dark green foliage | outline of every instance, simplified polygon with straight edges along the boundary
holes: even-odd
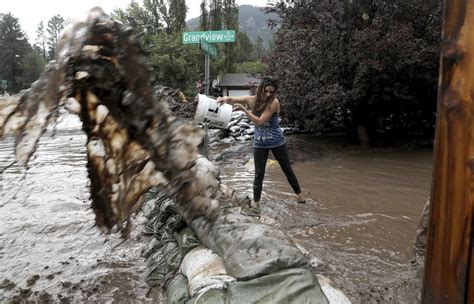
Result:
[[[168,16],[166,16],[167,12],[167,7],[164,5],[163,0],[143,0],[143,9],[139,9],[140,15],[137,16],[133,15],[130,18],[133,20],[137,21],[147,27],[149,33],[152,34],[156,33],[163,28],[163,21],[169,29],[170,25],[170,21]],[[138,18],[143,18],[141,20]]]
[[[222,0],[210,0],[209,11],[209,30],[220,30],[222,27]]]
[[[191,96],[195,94],[195,85],[197,80],[200,79],[200,71],[203,71],[203,57],[198,49],[195,45],[183,45],[181,42],[181,35],[162,33],[151,36],[151,42],[147,49],[150,54],[150,59],[155,71],[155,76],[157,83],[175,88],[181,89],[187,96]]]
[[[32,48],[19,24],[18,19],[9,14],[4,15],[0,13],[0,80],[7,80],[7,86],[6,90],[10,93],[16,93],[23,89],[30,87],[31,83],[38,79],[44,67],[45,62],[37,51]],[[0,91],[4,91],[1,87]]]
[[[171,21],[170,26],[171,31],[177,33],[177,32],[181,32],[185,29],[186,25],[186,17],[187,9],[185,0],[173,0],[169,1],[169,8],[168,12],[171,17]]]
[[[242,62],[235,65],[235,73],[244,73],[256,75],[263,74],[266,70],[268,68],[267,65],[259,61],[248,61],[246,62]]]
[[[181,5],[185,1],[167,0],[146,0],[143,8],[133,1],[126,10],[116,9],[114,13],[114,18],[134,26],[140,37],[141,44],[150,56],[152,64],[155,70],[156,83],[180,89],[188,96],[193,96],[196,92],[196,81],[204,79],[204,56],[200,51],[197,44],[183,45],[181,41],[182,37],[181,29],[172,25],[174,20],[182,20],[182,16],[186,14],[186,10]],[[246,35],[238,31],[238,9],[234,0],[219,0],[210,2],[208,8],[206,0],[201,2],[201,30],[212,24],[214,30],[236,29],[236,43],[221,43],[213,45],[218,49],[218,57],[211,62],[211,80],[221,76],[226,72],[234,72],[238,63],[250,61],[251,63],[240,66],[238,70],[263,71],[264,65],[253,62],[256,58],[253,46]],[[149,25],[158,24],[150,27]]]
[[[143,7],[136,1],[132,0],[126,9],[117,8],[113,12],[112,17],[117,20],[125,24],[130,24],[134,29],[138,33],[150,35],[162,30],[163,26],[160,22],[159,16],[153,14],[149,11]]]
[[[203,31],[207,31],[209,27],[209,23],[208,21],[209,17],[209,13],[207,7],[207,2],[206,0],[202,0],[200,7],[201,14],[199,18],[199,30]]]
[[[239,57],[237,58],[237,62],[241,62],[254,61],[257,59],[256,53],[254,45],[246,34],[245,32],[240,31],[236,33],[236,39],[238,44],[239,50]]]
[[[36,35],[35,46],[45,61],[47,59],[46,40],[44,25],[43,21],[41,21],[38,25],[36,32]]]
[[[235,3],[235,0],[223,0],[222,8],[223,14],[223,19],[222,30],[234,30],[238,33],[239,27],[238,18],[239,12],[238,8]],[[224,46],[224,53],[225,59],[224,68],[224,72],[230,72],[234,71],[234,66],[239,56],[239,49],[233,44],[226,43]]]
[[[274,10],[282,16],[283,21],[276,36],[274,50],[268,61],[269,72],[283,81],[280,95],[287,120],[314,131],[343,130],[355,136],[358,124],[365,127],[372,142],[394,136],[398,138],[422,135],[432,136],[435,118],[441,20],[441,1],[425,1],[417,0],[409,2],[400,0],[388,2],[378,1],[324,1],[300,1],[292,7],[278,5]]]
[[[223,12],[223,28],[221,29],[228,30],[238,30],[239,26],[239,22],[238,18],[239,14],[239,10],[236,4],[235,5],[235,0],[223,0],[222,8]]]
[[[60,35],[66,24],[66,23],[64,19],[61,15],[55,15],[48,21],[48,25],[46,30],[48,34],[46,38],[46,42],[48,50],[48,59],[50,60],[54,60],[56,56],[57,45],[60,38]]]
[[[153,68],[154,66],[156,84],[164,85],[179,89],[183,91],[186,96],[193,96],[196,92],[195,85],[198,80],[202,78],[200,74],[203,69],[203,57],[198,49],[197,45],[183,45],[181,40],[184,22],[186,14],[185,0],[146,0],[143,8],[134,1],[125,10],[119,9],[114,10],[114,18],[132,26],[140,37],[140,41],[142,46],[149,55]]]

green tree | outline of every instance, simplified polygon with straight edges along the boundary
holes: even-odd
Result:
[[[171,17],[171,28],[172,32],[179,33],[183,31],[185,29],[186,25],[186,19],[187,9],[185,0],[171,0],[169,3],[169,14]]]
[[[153,33],[157,33],[164,25],[164,28],[168,33],[173,32],[181,32],[185,28],[186,24],[185,22],[186,18],[187,8],[184,0],[144,0],[144,7],[146,11],[149,15],[154,29]]]
[[[207,2],[206,0],[202,0],[200,7],[201,14],[200,17],[199,27],[201,31],[207,31],[209,28],[209,13],[207,7]]]
[[[7,80],[7,90],[11,93],[16,93],[21,90],[30,87],[32,82],[38,79],[44,68],[45,60],[41,57],[39,53],[34,50],[28,42],[26,36],[21,28],[17,18],[13,17],[10,13],[5,15],[0,14],[0,79]]]
[[[58,14],[54,16],[48,21],[48,25],[47,30],[48,35],[46,39],[48,48],[48,59],[51,60],[55,59],[56,55],[57,45],[60,38],[60,35],[66,24],[64,18],[60,15]]]
[[[357,126],[364,126],[371,142],[395,138],[406,138],[420,134],[431,136],[434,129],[441,21],[441,0],[416,0],[408,3],[402,0],[388,2],[366,1],[321,0],[296,2],[291,7],[281,3],[269,10],[277,11],[283,20],[275,37],[275,44],[269,61],[269,73],[281,80],[283,84],[280,93],[285,119],[310,130],[344,130],[350,139],[357,143]]]
[[[239,11],[238,7],[235,3],[235,0],[223,0],[222,8],[223,14],[223,29],[226,30],[238,30],[239,28],[239,23],[238,19],[239,15]]]
[[[20,85],[23,90],[30,87],[32,83],[38,79],[43,71],[47,62],[43,57],[41,53],[36,50],[32,49],[24,55],[26,56],[19,61],[22,67],[22,74],[17,76],[17,81]]]
[[[256,61],[252,62],[245,62],[237,63],[235,68],[235,72],[238,73],[244,73],[258,75],[258,74],[262,74],[267,70],[268,66],[265,64],[259,61]]]
[[[149,52],[151,55],[151,62],[154,68],[157,83],[161,84],[182,90],[187,95],[192,95],[195,91],[195,82],[200,79],[199,75],[201,70],[203,70],[202,57],[198,48],[194,45],[183,45],[181,41],[181,36],[174,33],[161,32],[153,36],[151,45]]]
[[[210,4],[209,17],[209,29],[212,30],[221,30],[222,28],[222,0],[211,0]]]
[[[117,8],[113,10],[112,17],[115,19],[125,24],[131,25],[137,33],[148,35],[158,32],[162,27],[161,23],[154,23],[153,19],[153,15],[138,3],[134,0],[132,0],[129,4],[126,9]]]
[[[6,14],[1,14],[0,25],[0,80],[7,80],[7,90],[11,93],[15,93],[22,89],[26,88],[27,84],[23,80],[23,75],[26,67],[24,63],[25,58],[32,50],[22,29],[17,18],[16,18],[10,13]]]
[[[185,1],[164,1],[146,0],[143,7],[136,3],[132,3],[124,10],[114,9],[114,17],[127,24],[134,26],[136,30],[140,31],[140,42],[145,51],[150,55],[150,60],[155,72],[155,79],[157,83],[179,89],[187,95],[195,94],[195,83],[200,78],[199,74],[203,69],[202,55],[196,45],[183,45],[181,41],[181,32],[184,28],[184,22],[187,9],[185,5]],[[153,26],[146,26],[147,23]]]
[[[263,41],[259,34],[257,37],[256,46],[256,54],[257,60],[260,60],[263,54],[264,50],[263,45]]]
[[[35,46],[39,51],[44,60],[48,59],[47,58],[46,47],[46,37],[45,33],[44,24],[42,20],[38,25],[36,32]]]
[[[240,31],[236,33],[236,42],[237,40],[239,50],[238,51],[238,55],[237,62],[239,63],[244,62],[253,61],[257,60],[255,49],[253,44],[246,33],[242,31]]]
[[[163,27],[162,21],[168,22],[167,17],[162,14],[167,14],[167,10],[163,0],[144,0],[143,3],[144,10],[147,16],[147,20],[143,20],[146,22],[149,22],[150,34],[154,34],[159,32]]]
[[[239,28],[239,23],[238,19],[239,15],[239,10],[235,3],[235,0],[223,0],[223,30],[234,30],[238,32]],[[225,63],[224,66],[225,72],[233,72],[234,65],[237,60],[239,56],[239,49],[234,45],[229,43],[225,43],[224,48]]]
[[[158,33],[164,30],[169,33],[174,32],[182,32],[186,25],[186,19],[187,9],[185,0],[144,0],[142,8],[136,1],[132,0],[126,9],[115,9],[113,12],[113,17],[122,22],[133,26],[137,32],[150,36]]]

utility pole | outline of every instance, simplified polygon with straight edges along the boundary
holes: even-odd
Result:
[[[431,209],[423,283],[422,302],[427,304],[448,303],[474,303],[474,174],[474,34],[474,1],[456,0],[444,0],[440,71],[438,95],[438,111],[435,140],[433,178],[431,197]]]
[[[210,78],[210,59],[208,54],[205,54],[205,95],[208,96],[209,96]]]

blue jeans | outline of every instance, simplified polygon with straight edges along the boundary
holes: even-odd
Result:
[[[253,148],[255,171],[255,175],[254,179],[253,188],[254,201],[259,202],[261,197],[262,188],[266,165],[270,149],[278,162],[288,181],[290,185],[296,194],[302,193],[297,179],[291,166],[288,152],[287,143],[274,148]]]

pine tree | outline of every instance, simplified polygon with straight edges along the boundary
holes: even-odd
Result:
[[[209,18],[210,16],[209,29],[212,30],[218,30],[222,29],[222,0],[211,0]]]
[[[170,27],[172,32],[176,33],[180,33],[181,32],[185,29],[186,25],[186,17],[187,9],[185,0],[171,0],[169,4],[169,10],[168,10],[171,22],[171,23]]]
[[[225,30],[233,30],[238,31],[239,27],[238,17],[239,13],[239,10],[235,3],[235,0],[223,0],[223,25]],[[237,60],[238,56],[238,49],[229,43],[226,43],[224,47],[225,58],[224,67],[226,72],[230,72],[233,70],[233,66]]]
[[[258,60],[260,60],[263,54],[263,41],[259,34],[258,34],[256,43],[257,59]]]
[[[23,73],[23,68],[21,64],[21,61],[27,53],[29,44],[28,43],[24,33],[21,28],[17,18],[13,17],[10,13],[3,15],[0,21],[0,80],[6,80],[6,87],[1,88],[11,92],[17,92],[21,87],[17,78]]]
[[[223,24],[224,28],[222,29],[229,30],[238,30],[239,26],[238,18],[239,14],[239,10],[236,4],[235,5],[235,0],[223,0],[223,17],[224,15]]]
[[[238,50],[239,52],[237,60],[238,63],[253,61],[256,61],[256,50],[254,45],[249,38],[247,34],[243,31],[240,31],[236,33],[236,40],[238,44]]]
[[[199,27],[201,31],[207,31],[209,28],[209,13],[207,7],[207,1],[205,0],[203,0],[200,6],[201,13],[200,18],[200,23]]]
[[[47,59],[46,48],[46,39],[44,25],[43,21],[41,21],[38,25],[36,32],[36,35],[35,44],[40,53],[45,60]]]
[[[55,59],[56,55],[57,46],[60,36],[61,32],[64,28],[65,26],[65,22],[64,18],[60,15],[59,14],[54,16],[48,21],[48,26],[47,30],[48,36],[46,40],[47,40],[48,50],[48,56],[49,60],[51,60]]]
[[[135,31],[141,35],[143,34],[147,35],[157,33],[162,27],[161,23],[155,24],[153,14],[134,0],[132,0],[129,4],[126,9],[118,8],[114,9],[112,16],[114,19],[119,21],[125,24],[128,24],[133,27]],[[156,27],[158,24],[158,28]]]
[[[167,25],[168,23],[165,16],[162,15],[167,13],[165,3],[164,5],[163,0],[144,0],[143,2],[144,8],[148,16],[144,21],[149,22],[150,33],[152,34],[156,33],[163,27],[161,22],[163,19]]]
[[[32,48],[27,39],[19,23],[18,19],[9,14],[0,15],[0,80],[7,80],[6,87],[0,88],[2,90],[6,90],[11,93],[15,93],[30,86],[32,82],[36,80],[41,72],[44,63]],[[2,81],[2,86],[6,84]]]

